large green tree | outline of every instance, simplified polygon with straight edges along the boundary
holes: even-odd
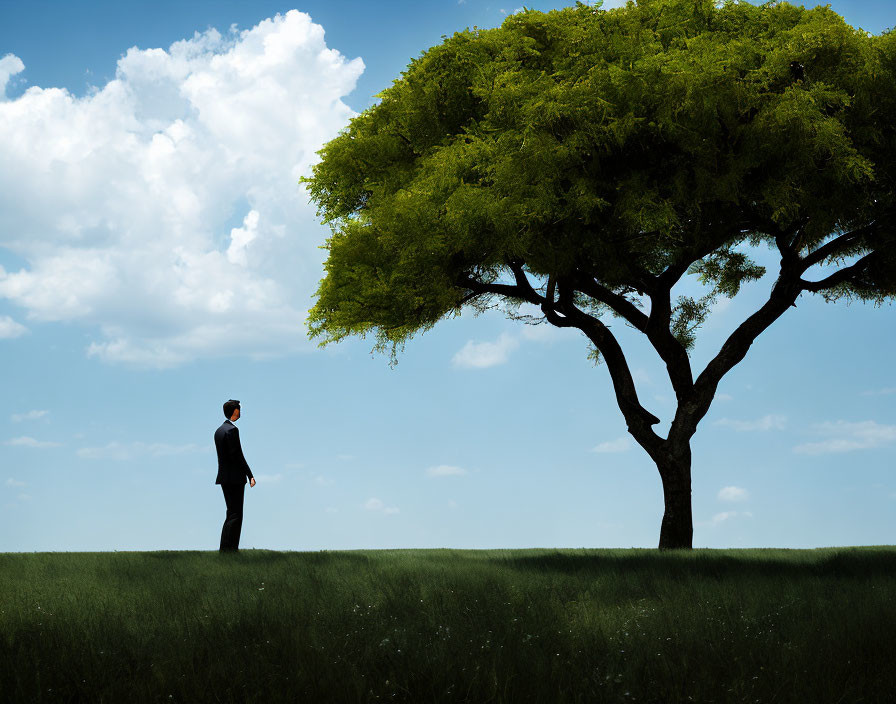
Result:
[[[509,316],[521,318],[520,303],[532,303],[550,325],[578,328],[587,337],[592,356],[605,362],[629,432],[656,464],[663,484],[665,505],[659,548],[690,548],[692,543],[690,443],[724,375],[744,358],[756,337],[791,308],[803,292],[881,302],[896,295],[896,32],[875,36],[851,27],[829,8],[707,0],[642,0],[608,12],[583,4],[552,12],[523,11],[506,19],[500,28],[458,32],[413,60],[399,79],[320,152],[322,158],[306,182],[324,220],[331,225],[326,271],[308,320],[310,336],[323,336],[321,346],[352,334],[375,333],[377,350],[395,350],[414,334],[469,305],[480,311],[501,303]],[[767,301],[739,325],[696,379],[688,354],[716,296],[734,297],[743,283],[761,277],[765,270],[750,259],[748,245],[769,247],[780,254],[780,270]],[[667,438],[652,429],[659,421],[639,398],[624,352],[606,320],[616,316],[646,336],[666,367],[678,404]],[[688,273],[705,283],[705,297],[672,297],[672,288]]]

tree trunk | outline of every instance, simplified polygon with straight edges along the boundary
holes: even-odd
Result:
[[[661,526],[659,549],[692,549],[693,527],[691,498],[691,459],[690,448],[686,447],[683,451],[668,452],[657,464],[663,484],[665,508]]]

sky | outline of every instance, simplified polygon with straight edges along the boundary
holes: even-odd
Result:
[[[394,369],[369,339],[349,339],[322,349],[307,337],[305,318],[323,271],[325,228],[298,182],[318,157],[314,154],[424,50],[464,27],[494,27],[519,7],[494,0],[244,2],[0,2],[0,551],[217,550],[225,511],[213,441],[226,399],[241,400],[240,436],[257,484],[246,490],[241,549],[316,550],[401,548],[656,547],[663,507],[660,477],[646,453],[629,438],[604,365],[593,366],[582,333],[508,320],[498,311],[449,319],[408,342]],[[811,547],[891,544],[896,527],[896,393],[894,308],[829,302],[805,293],[727,376],[692,442],[694,547]],[[716,305],[690,356],[696,376],[739,323],[759,307],[771,291],[777,259],[769,250],[752,252],[769,273]],[[658,356],[638,334],[610,320],[627,355],[643,403],[663,421],[656,429],[664,437],[674,412],[674,395]],[[830,4],[853,25],[878,34],[894,24],[886,0],[839,0]],[[700,285],[686,277],[672,296],[698,292]],[[547,11],[564,3],[536,2],[526,6]]]

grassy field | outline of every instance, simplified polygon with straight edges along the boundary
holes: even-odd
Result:
[[[201,552],[46,553],[0,554],[0,700],[7,702],[371,702],[892,702],[896,688],[896,547],[810,550],[701,550],[661,553],[654,550],[409,550],[310,552],[245,551],[235,555]]]

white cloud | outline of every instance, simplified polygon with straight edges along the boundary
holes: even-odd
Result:
[[[28,436],[20,436],[22,437],[13,438],[6,441],[7,445],[37,448],[53,447],[61,445],[57,442],[47,441],[40,441]]]
[[[21,500],[26,501],[31,500],[32,496],[26,493],[20,493],[17,498]]]
[[[141,442],[135,442],[127,444],[123,444],[116,441],[112,441],[104,446],[98,447],[85,447],[77,450],[76,454],[83,459],[102,460],[126,460],[142,456],[156,457],[177,455],[194,452],[205,452],[209,449],[195,444],[189,444],[177,446],[160,443],[149,444]]]
[[[741,512],[735,511],[716,513],[712,518],[712,524],[715,525],[738,516],[749,518],[753,516],[752,512],[745,511]]]
[[[642,384],[650,383],[650,379],[647,371],[642,368],[636,368],[631,371],[632,377],[634,382]]]
[[[13,339],[21,336],[28,332],[28,328],[14,320],[8,316],[2,316],[0,319],[0,339]],[[4,270],[0,266],[0,281],[4,274]]]
[[[115,79],[80,98],[62,89],[31,87],[20,96],[0,103],[0,226],[6,247],[28,263],[18,272],[0,271],[0,295],[25,308],[30,321],[77,321],[96,333],[86,353],[106,361],[161,368],[199,358],[238,354],[258,359],[313,348],[306,338],[305,317],[322,272],[322,243],[327,235],[298,180],[318,157],[314,153],[346,124],[353,113],[340,99],[351,91],[364,67],[360,58],[350,61],[326,46],[323,29],[307,15],[294,10],[263,21],[251,29],[222,35],[212,29],[162,49],[131,49],[118,61]],[[0,82],[22,69],[19,58],[8,56],[0,61]]]
[[[255,479],[260,483],[278,483],[282,480],[282,475],[278,473],[279,474],[254,474]]]
[[[799,445],[792,448],[795,453],[813,455],[846,452],[855,450],[876,448],[896,441],[896,425],[882,425],[873,421],[853,422],[839,421],[816,424],[813,429],[817,434],[824,436],[824,440]]]
[[[725,393],[720,393],[715,396],[715,400],[724,401],[728,401],[733,400],[733,396],[729,394]]]
[[[749,492],[743,488],[735,486],[726,486],[719,490],[717,497],[720,500],[734,502],[743,501],[749,498]]]
[[[14,422],[18,422],[30,420],[36,420],[46,416],[50,412],[47,410],[32,410],[24,413],[12,414],[11,418]]]
[[[869,390],[862,392],[862,396],[888,395],[896,393],[896,387],[888,387],[874,390]]]
[[[25,67],[22,61],[16,56],[12,54],[6,54],[0,61],[0,101],[7,99],[5,93],[10,77],[23,71]]]
[[[786,428],[787,417],[780,415],[766,415],[761,418],[753,421],[746,421],[723,418],[715,421],[714,425],[726,426],[740,432],[747,431],[757,431],[782,430]]]
[[[335,481],[322,475],[317,475],[314,479],[315,484],[319,486],[328,486],[333,484]]]
[[[13,478],[8,478],[6,482],[6,486],[17,487],[22,487],[26,485],[26,483],[22,481],[17,480]]]
[[[535,324],[529,323],[525,323],[519,326],[520,337],[528,341],[544,343],[549,343],[559,339],[564,336],[564,330],[548,323],[541,323]]]
[[[631,439],[627,436],[621,436],[615,440],[602,442],[590,450],[596,453],[618,453],[626,451],[632,447]]]
[[[430,477],[453,476],[465,475],[468,474],[467,470],[461,467],[446,465],[440,465],[438,466],[431,467],[426,470],[426,474]]]
[[[363,506],[367,510],[381,512],[387,515],[391,515],[399,513],[399,509],[393,506],[387,507],[385,505],[380,499],[373,497],[367,500]]]
[[[505,363],[510,353],[518,347],[519,343],[517,339],[508,333],[502,333],[496,342],[475,343],[471,340],[466,343],[464,347],[455,354],[452,360],[454,366],[464,368],[485,368]]]

